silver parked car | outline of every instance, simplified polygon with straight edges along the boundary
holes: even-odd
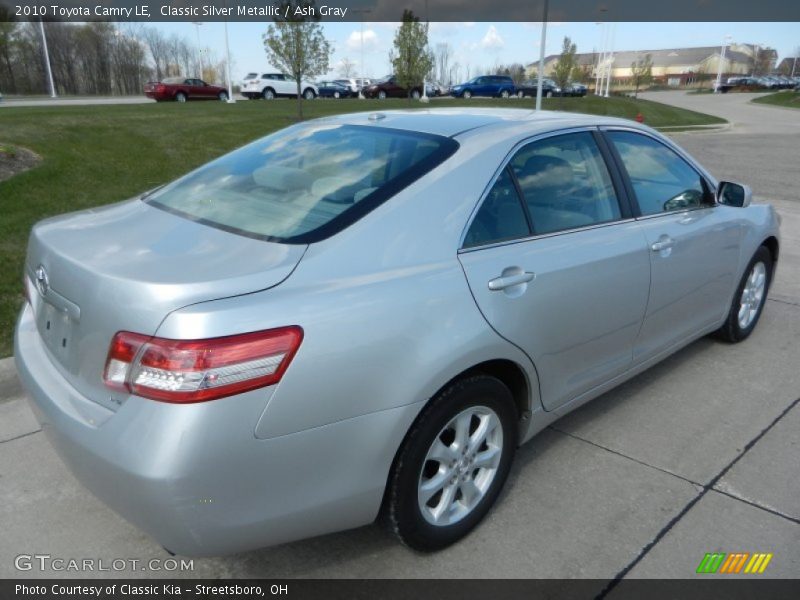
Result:
[[[732,343],[747,338],[759,320],[778,257],[779,218],[769,205],[752,205],[748,187],[718,181],[672,142],[643,125],[612,118],[517,110],[442,110],[349,114],[298,124],[247,145],[137,199],[42,221],[31,232],[25,274],[28,301],[19,318],[14,357],[44,431],[79,480],[111,507],[176,553],[199,556],[230,553],[367,524],[381,515],[405,543],[420,550],[440,549],[467,534],[485,516],[501,490],[517,446],[560,417],[710,332]]]

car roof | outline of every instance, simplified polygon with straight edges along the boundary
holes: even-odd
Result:
[[[570,127],[623,124],[627,126],[637,126],[635,122],[618,118],[553,111],[537,111],[525,109],[505,108],[436,108],[424,110],[399,110],[352,113],[330,117],[323,120],[355,125],[369,125],[453,137],[468,131],[491,128],[497,130],[506,128],[515,133],[522,124],[529,131],[545,131]]]

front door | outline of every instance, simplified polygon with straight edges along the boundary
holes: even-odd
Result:
[[[652,273],[649,300],[643,327],[635,345],[634,356],[636,363],[645,360],[720,322],[728,311],[728,303],[735,284],[739,258],[740,225],[723,214],[728,208],[716,204],[710,184],[693,166],[672,149],[650,136],[630,131],[607,131],[606,135],[616,149],[629,179],[639,211],[638,221],[647,239],[650,255]]]

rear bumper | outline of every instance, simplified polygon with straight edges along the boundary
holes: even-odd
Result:
[[[168,100],[172,99],[172,95],[165,93],[158,93],[153,91],[145,92],[145,96],[152,99],[159,100]]]
[[[26,306],[19,318],[15,341],[15,357],[19,375],[44,432],[77,479],[106,504],[173,552],[187,556],[210,556],[242,551],[359,526],[373,521],[379,509],[388,473],[397,446],[419,410],[416,404],[366,415],[272,439],[256,440],[253,430],[274,389],[268,388],[210,402],[179,406],[131,396],[115,413],[84,397],[67,383],[51,362],[37,332],[30,307]]]

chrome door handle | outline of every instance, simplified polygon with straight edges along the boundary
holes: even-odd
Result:
[[[660,252],[672,248],[674,244],[674,240],[670,238],[665,238],[651,244],[651,250],[654,252]]]
[[[532,281],[535,277],[535,273],[525,272],[508,275],[495,278],[489,281],[488,284],[489,290],[494,291],[499,291],[518,285]]]

